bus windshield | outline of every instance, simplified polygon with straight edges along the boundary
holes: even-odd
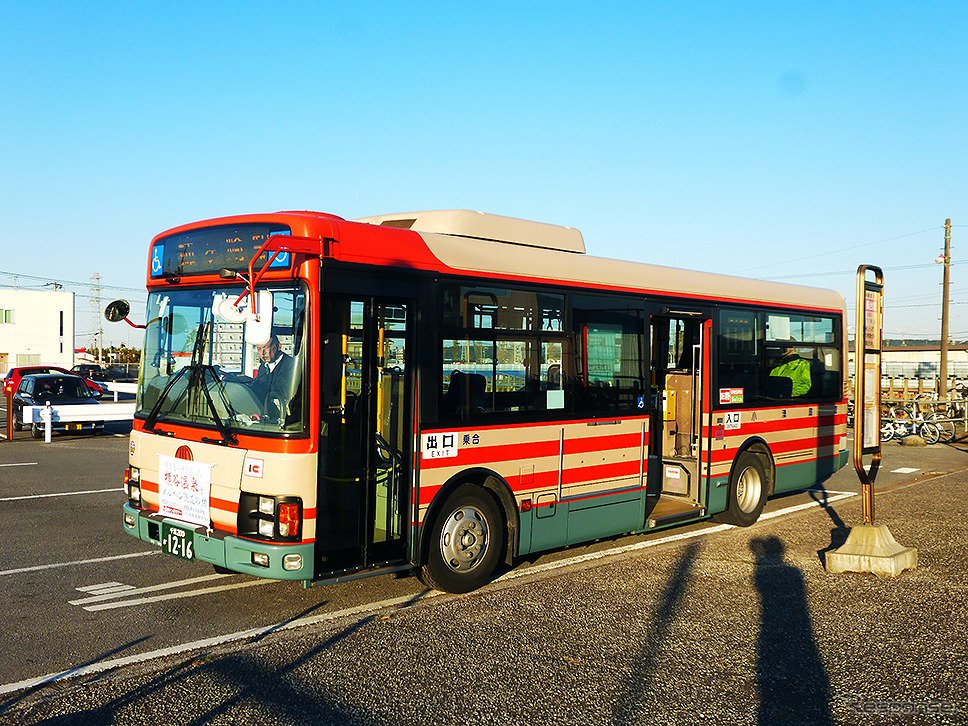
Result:
[[[145,428],[151,430],[158,421],[216,428],[226,442],[233,440],[235,433],[256,434],[302,434],[306,430],[302,390],[306,371],[305,330],[306,295],[304,289],[295,286],[266,288],[259,291],[260,317],[271,316],[268,341],[258,346],[246,340],[246,318],[231,306],[243,291],[238,285],[225,287],[155,291],[149,294],[146,335],[139,377],[137,414],[146,418]]]

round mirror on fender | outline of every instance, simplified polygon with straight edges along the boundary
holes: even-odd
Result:
[[[105,309],[104,314],[106,319],[111,322],[119,322],[126,319],[130,311],[130,304],[125,300],[115,300],[108,304]]]

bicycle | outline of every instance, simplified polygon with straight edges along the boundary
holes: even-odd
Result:
[[[964,403],[962,399],[952,398],[948,400],[939,400],[928,394],[919,394],[915,399],[914,410],[921,414],[924,418],[938,426],[940,434],[940,440],[945,443],[949,443],[954,440],[956,433],[955,420],[964,414],[956,413]],[[948,392],[952,396],[958,396],[962,394],[953,388]]]
[[[910,435],[920,435],[928,445],[939,443],[941,437],[941,431],[937,422],[927,419],[918,410],[917,406],[910,408],[903,406],[889,406],[885,415],[882,411],[882,423],[880,437],[882,442],[886,442],[895,438],[900,439]]]

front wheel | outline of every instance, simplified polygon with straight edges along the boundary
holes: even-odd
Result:
[[[939,432],[940,441],[944,443],[949,443],[954,440],[956,431],[954,422],[936,414],[933,414],[928,417],[928,421],[934,424],[938,428]]]
[[[768,488],[768,477],[761,457],[748,451],[740,454],[735,463],[730,477],[727,510],[716,517],[717,521],[744,527],[754,524],[762,512],[767,498]]]
[[[432,526],[427,561],[423,569],[423,581],[430,587],[452,593],[464,593],[479,588],[488,581],[496,568],[502,552],[504,539],[503,520],[496,502],[484,489],[471,484],[463,484],[448,497]]]
[[[941,437],[939,427],[933,422],[927,421],[922,423],[919,429],[919,433],[928,445],[932,445],[938,443]]]

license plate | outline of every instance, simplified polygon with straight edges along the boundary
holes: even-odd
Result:
[[[66,430],[72,431],[73,430],[82,430],[82,424],[80,423],[70,423],[66,424]]]
[[[167,553],[188,560],[194,560],[194,532],[190,530],[167,523],[162,523],[162,536],[161,540],[162,550]]]

